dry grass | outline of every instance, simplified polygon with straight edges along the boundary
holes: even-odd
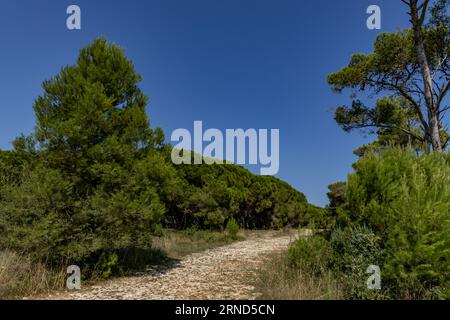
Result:
[[[0,251],[0,299],[17,299],[22,297],[34,295],[51,291],[51,290],[63,288],[65,283],[65,270],[55,271],[49,270],[45,265],[38,263],[33,263],[29,258],[10,251]]]
[[[291,267],[288,262],[287,253],[275,253],[268,257],[264,264],[260,269],[255,280],[255,285],[256,291],[260,294],[259,298],[267,300],[335,300],[343,298],[343,291],[338,282],[329,275],[324,276],[319,278],[310,276],[298,269]]]
[[[153,248],[164,252],[167,257],[174,259],[179,259],[192,253],[199,252],[228,244],[236,240],[233,239],[224,232],[204,231],[196,231],[192,232],[186,231],[166,231],[163,237],[155,238],[152,243]],[[237,240],[240,240],[244,238],[244,233],[241,233]]]

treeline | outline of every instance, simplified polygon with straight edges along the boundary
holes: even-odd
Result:
[[[305,225],[308,217],[322,210],[308,204],[304,195],[276,178],[254,175],[244,168],[234,165],[173,165],[170,159],[171,147],[163,143],[164,135],[161,129],[151,130],[146,111],[147,99],[138,86],[140,77],[121,49],[99,38],[91,45],[81,50],[76,65],[63,68],[58,75],[43,83],[44,92],[34,104],[37,122],[35,132],[29,136],[21,136],[14,141],[14,151],[0,151],[0,250],[12,250],[30,255],[36,260],[45,261],[50,265],[65,263],[77,263],[92,269],[102,271],[120,263],[120,252],[149,248],[153,236],[161,233],[164,228],[222,230],[230,220],[237,221],[240,227],[258,229]]]
[[[212,164],[214,165],[179,165],[175,166],[180,181],[178,185],[178,199],[172,200],[170,213],[166,217],[166,224],[178,228],[188,228],[194,226],[202,228],[223,228],[228,219],[234,219],[243,227],[249,229],[256,229],[279,228],[289,225],[294,227],[307,224],[307,215],[310,211],[319,210],[308,204],[305,196],[286,183],[272,176],[263,176],[255,175],[240,166],[230,165]]]

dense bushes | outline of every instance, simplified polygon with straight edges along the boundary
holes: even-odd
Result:
[[[295,241],[289,248],[288,255],[290,261],[293,266],[313,276],[319,277],[325,274],[329,270],[332,251],[329,242],[324,238],[320,236],[314,236],[310,238],[301,238]]]
[[[292,267],[313,278],[317,281],[332,284],[332,282],[338,282],[343,289],[342,294],[348,299],[370,299],[382,297],[379,292],[368,289],[366,283],[368,276],[366,272],[368,265],[380,265],[380,250],[377,238],[371,231],[364,227],[355,226],[342,229],[338,228],[329,235],[325,235],[321,234],[306,238],[300,238],[291,245],[288,252],[288,257]]]
[[[294,260],[304,259],[303,266],[316,260],[306,254],[298,255],[298,246],[322,253],[327,246],[325,240],[332,252],[331,257],[325,264],[340,277],[347,287],[347,292],[350,298],[450,298],[450,155],[434,154],[418,156],[413,151],[397,148],[391,148],[379,153],[368,153],[354,165],[355,173],[351,174],[346,185],[345,204],[333,212],[337,213],[338,227],[331,231],[331,235],[317,236],[311,239],[299,240],[291,249],[291,255]],[[364,274],[368,265],[377,265],[381,268],[382,288],[381,292],[367,291],[366,282],[368,275]],[[324,239],[319,241],[316,237]]]
[[[367,225],[379,237],[384,250],[382,271],[385,287],[390,289],[392,295],[407,297],[423,296],[431,298],[444,297],[450,298],[449,284],[450,279],[450,155],[432,154],[418,157],[412,152],[395,148],[384,151],[382,155],[370,154],[359,161],[355,166],[356,173],[349,177],[347,195],[349,207],[347,218],[354,223]]]
[[[330,260],[330,267],[340,278],[345,288],[348,298],[355,299],[375,299],[384,297],[381,293],[376,290],[371,290],[367,288],[367,280],[369,276],[366,272],[368,267],[372,265],[381,266],[381,259],[382,251],[380,247],[379,239],[371,230],[364,226],[356,225],[343,228],[337,228],[331,234],[329,243],[332,251],[332,257]]]
[[[68,240],[76,245],[78,239],[73,239],[72,227],[82,225],[78,222],[72,224],[72,219],[78,219],[71,214],[76,206],[73,196],[73,187],[71,183],[63,178],[59,171],[38,166],[32,169],[28,167],[24,170],[18,182],[2,185],[0,195],[1,202],[0,209],[0,227],[2,231],[0,237],[2,246],[21,252],[27,252],[39,259],[45,259],[60,255],[62,248]],[[83,230],[79,230],[79,235],[83,234]]]

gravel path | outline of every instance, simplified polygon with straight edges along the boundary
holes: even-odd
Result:
[[[292,236],[275,234],[270,231],[262,235],[252,236],[245,240],[221,247],[190,255],[171,265],[152,269],[140,275],[115,279],[93,286],[83,288],[79,291],[62,292],[46,297],[46,299],[87,300],[116,300],[120,299],[133,300],[148,300],[159,299],[164,300],[168,299],[172,300],[189,299],[201,300],[218,299],[241,299],[248,300],[255,299],[257,295],[250,283],[252,276],[269,252],[283,251],[293,239]]]

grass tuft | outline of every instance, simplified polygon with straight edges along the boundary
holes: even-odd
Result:
[[[7,251],[0,251],[0,299],[17,299],[28,296],[35,295],[52,290],[61,289],[65,286],[65,270],[61,268],[50,269],[43,264],[33,262],[29,257],[6,250]]]
[[[266,260],[258,272],[256,276],[254,285],[256,290],[259,295],[259,299],[268,300],[337,300],[343,298],[343,289],[340,287],[339,282],[328,273],[318,276],[314,276],[295,267],[290,263],[286,252],[282,253],[274,253],[268,256]]]

